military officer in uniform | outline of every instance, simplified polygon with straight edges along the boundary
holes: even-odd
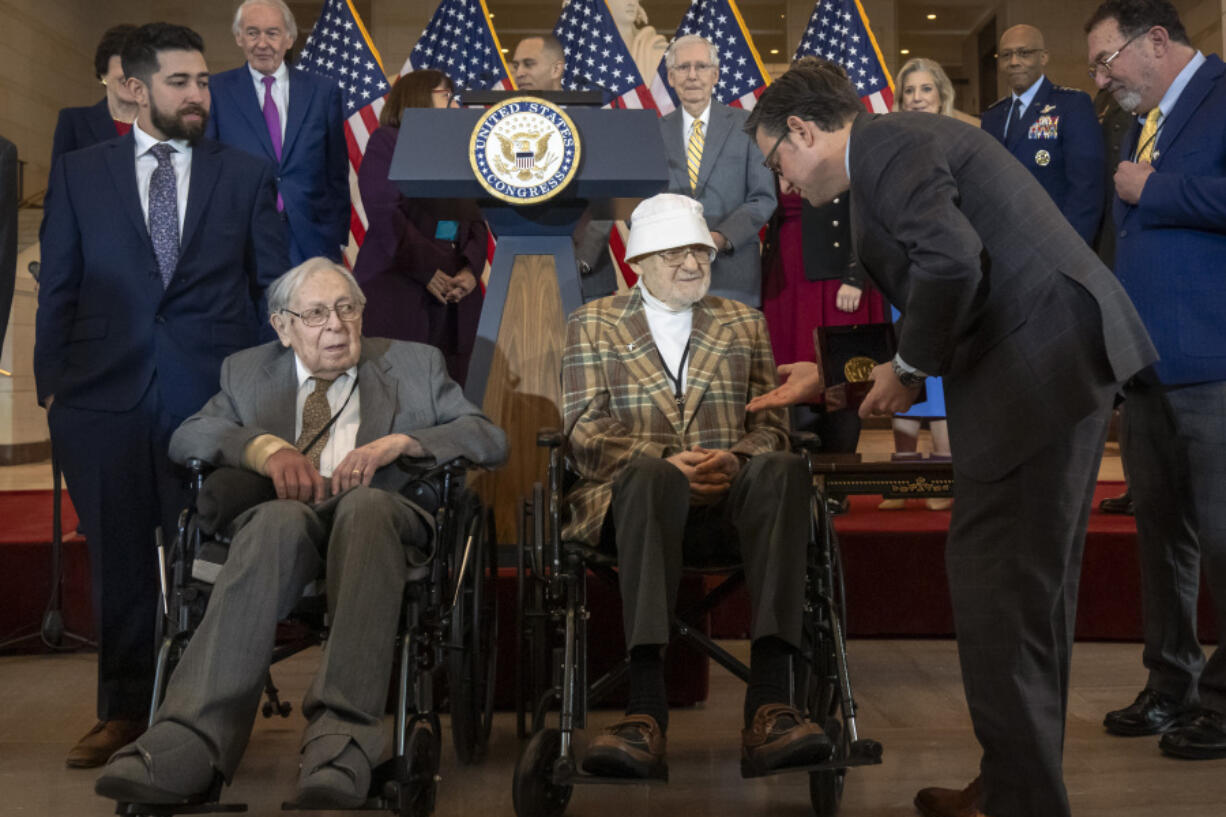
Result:
[[[1054,85],[1043,73],[1048,57],[1042,33],[1032,25],[1016,25],[1002,35],[998,49],[998,62],[1012,89],[1012,93],[998,101],[983,113],[981,126],[1000,141],[1031,173],[1052,198],[1064,216],[1088,244],[1093,244],[1101,221],[1104,205],[1103,149],[1101,131],[1091,98],[1083,91]]]

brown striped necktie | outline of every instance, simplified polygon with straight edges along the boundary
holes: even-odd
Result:
[[[687,148],[687,166],[689,179],[692,190],[696,190],[704,145],[703,124],[701,120],[696,119],[693,124]]]

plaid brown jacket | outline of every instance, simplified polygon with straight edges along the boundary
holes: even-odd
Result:
[[[562,370],[565,431],[568,437],[570,463],[581,478],[567,495],[568,516],[562,537],[595,546],[611,499],[613,479],[627,462],[636,457],[667,457],[693,446],[727,450],[748,456],[788,448],[788,421],[785,409],[746,414],[745,405],[752,398],[777,386],[777,377],[767,329],[761,313],[741,303],[708,295],[694,305],[689,366],[683,412],[679,411],[645,315],[640,291],[636,288],[629,293],[602,298],[577,309],[569,318]]]

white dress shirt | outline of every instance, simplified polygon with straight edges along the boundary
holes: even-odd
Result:
[[[149,218],[149,193],[151,177],[158,164],[157,157],[149,151],[159,142],[140,128],[134,121],[132,131],[135,141],[135,157],[138,193],[147,226]],[[179,231],[181,239],[183,230],[190,178],[192,149],[186,140],[174,139],[168,142],[175,150],[170,157],[175,172]]]
[[[682,107],[683,126],[682,131],[682,147],[683,155],[688,149],[689,140],[692,134],[694,121],[701,121],[704,141],[704,154],[705,152],[705,141],[709,133],[709,122],[711,107],[710,102],[698,117],[693,117]]]
[[[360,393],[354,388],[357,378],[357,366],[350,368],[336,379],[328,389],[326,394],[332,415],[340,414],[329,430],[329,436],[320,456],[320,475],[328,479],[337,466],[356,446],[356,437],[360,421]],[[295,355],[296,372],[299,384],[296,399],[294,441],[302,434],[302,415],[306,399],[316,389],[311,374],[299,358]]]
[[[654,342],[669,372],[679,377],[681,392],[685,394],[685,388],[690,356],[687,355],[684,367],[678,374],[678,365],[681,361],[682,355],[690,339],[692,327],[692,306],[676,311],[650,293],[640,277],[638,284],[642,294],[645,313]],[[677,385],[670,380],[670,389]]]
[[[274,80],[271,90],[272,99],[278,111],[281,130],[281,139],[284,146],[286,130],[289,93],[289,76],[287,67],[284,60],[273,74]],[[258,106],[262,112],[265,97],[264,74],[247,65],[255,86]]]

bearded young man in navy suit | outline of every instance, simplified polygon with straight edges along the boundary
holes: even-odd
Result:
[[[98,724],[69,754],[68,766],[92,768],[141,732],[150,704],[155,656],[154,627],[158,580],[154,530],[160,525],[172,537],[176,515],[188,499],[167,457],[169,434],[217,391],[222,358],[256,342],[263,289],[288,267],[283,232],[277,219],[272,166],[261,160],[202,137],[209,114],[209,77],[200,36],[185,27],[156,22],[133,31],[123,47],[123,71],[140,109],[129,134],[63,156],[54,167],[45,221],[34,362],[38,399],[47,409],[52,441],[89,546],[99,647]]]
[[[1086,26],[1090,70],[1099,88],[1109,90],[1124,109],[1139,115],[1123,142],[1115,174],[1116,274],[1135,304],[1158,350],[1159,363],[1128,382],[1121,439],[1137,521],[1147,684],[1132,705],[1106,714],[1106,730],[1124,736],[1163,734],[1158,744],[1165,754],[1192,759],[1226,758],[1226,516],[1226,334],[1221,326],[1226,304],[1222,257],[1226,252],[1226,64],[1216,55],[1204,55],[1191,45],[1175,8],[1164,0],[1115,0],[1101,4]],[[1201,573],[1214,599],[1219,643],[1207,661],[1198,639],[1196,612]]]
[[[213,104],[206,134],[212,138],[265,159],[277,166],[278,209],[285,225],[291,263],[295,264],[320,255],[339,262],[348,239],[350,216],[349,172],[341,90],[334,81],[286,65],[285,56],[297,37],[297,27],[290,9],[280,0],[246,0],[236,11],[232,29],[237,43],[247,57],[246,65],[212,76],[211,89]]]

